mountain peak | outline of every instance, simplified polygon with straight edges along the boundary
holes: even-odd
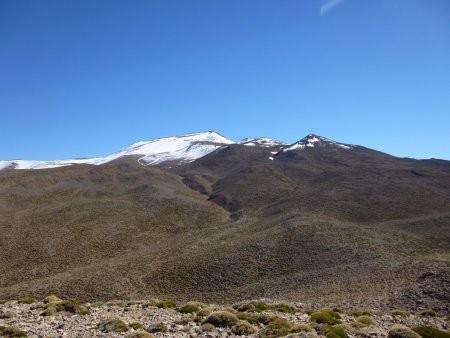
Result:
[[[344,149],[352,149],[354,146],[337,142],[319,135],[313,134],[308,134],[307,136],[283,149],[283,152],[299,149],[304,149],[318,147],[336,147]]]

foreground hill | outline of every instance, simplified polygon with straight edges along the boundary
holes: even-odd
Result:
[[[0,172],[0,298],[15,298],[28,295],[43,296],[52,293],[88,301],[157,297],[222,303],[260,297],[327,306],[394,308],[419,310],[432,309],[445,314],[450,302],[450,161],[402,159],[359,146],[338,143],[316,135],[309,135],[296,143],[288,145],[264,138],[220,145],[194,161],[173,159],[146,166],[137,161],[141,155],[121,156],[110,162],[95,166],[86,164],[39,170],[5,170]]]

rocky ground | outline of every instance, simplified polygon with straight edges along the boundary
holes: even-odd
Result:
[[[244,302],[227,307],[197,302],[189,302],[185,304],[176,304],[171,301],[115,301],[91,304],[62,300],[54,296],[50,296],[41,301],[29,297],[14,301],[0,301],[0,336],[11,337],[25,336],[32,337],[209,337],[234,337],[238,336],[259,337],[320,337],[335,338],[368,337],[415,338],[450,337],[450,318],[440,316],[431,310],[418,313],[399,311],[384,312],[377,310],[354,311],[342,309],[326,309],[313,312],[303,304],[278,304],[265,300]]]

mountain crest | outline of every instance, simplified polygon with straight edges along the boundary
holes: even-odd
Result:
[[[140,141],[132,144],[114,153],[104,157],[46,161],[12,160],[0,161],[0,170],[7,169],[40,169],[53,168],[78,164],[84,164],[99,165],[110,162],[123,157],[130,156],[136,157],[138,162],[143,165],[157,165],[165,162],[181,164],[194,161],[224,146],[237,143],[213,131],[200,132],[160,138],[146,141]],[[315,134],[310,134],[300,140],[290,145],[284,143],[277,140],[265,137],[261,137],[245,138],[236,144],[245,146],[269,148],[275,148],[271,155],[281,152],[323,147],[334,149],[351,149],[355,146],[337,142]],[[269,157],[273,161],[273,156]]]
[[[337,142],[321,136],[314,134],[308,134],[307,136],[285,148],[283,148],[283,152],[295,150],[299,149],[303,149],[319,147],[336,147],[344,149],[352,149],[354,146]]]

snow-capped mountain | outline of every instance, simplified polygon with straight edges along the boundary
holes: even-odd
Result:
[[[41,169],[52,168],[76,164],[84,164],[101,165],[125,156],[136,156],[139,162],[144,165],[154,165],[169,161],[176,161],[180,163],[193,161],[225,145],[236,143],[226,138],[215,132],[210,131],[170,137],[166,137],[148,141],[142,141],[135,143],[112,154],[105,157],[80,159],[75,159],[48,161],[40,161],[18,160],[0,161],[0,170],[5,169]]]
[[[238,143],[240,144],[250,146],[271,147],[283,146],[286,145],[286,144],[277,140],[265,137],[259,137],[257,138],[245,138]]]
[[[148,165],[154,165],[168,161],[189,162],[206,155],[224,145],[236,143],[215,132],[205,132],[162,138],[149,141],[141,141],[133,144],[113,154],[103,158],[92,164],[103,164],[124,156],[139,156],[138,160],[141,164]]]
[[[355,146],[352,145],[340,143],[337,142],[318,135],[313,134],[309,134],[301,140],[283,148],[282,151],[285,152],[300,149],[304,149],[318,147],[336,147],[344,149],[351,149]]]
[[[268,137],[246,138],[237,143],[213,131],[209,131],[170,137],[166,137],[148,141],[140,141],[122,149],[110,155],[104,157],[73,159],[46,161],[12,160],[0,161],[0,170],[5,169],[42,169],[53,168],[77,164],[83,164],[100,165],[123,157],[134,156],[141,165],[155,165],[167,162],[173,162],[177,164],[191,162],[208,154],[224,146],[233,144],[245,146],[268,148],[270,151],[270,160],[274,160],[277,154],[294,150],[310,149],[316,147],[326,147],[346,149],[353,149],[353,145],[339,143],[326,138],[312,134],[310,134],[299,141],[290,145]]]

